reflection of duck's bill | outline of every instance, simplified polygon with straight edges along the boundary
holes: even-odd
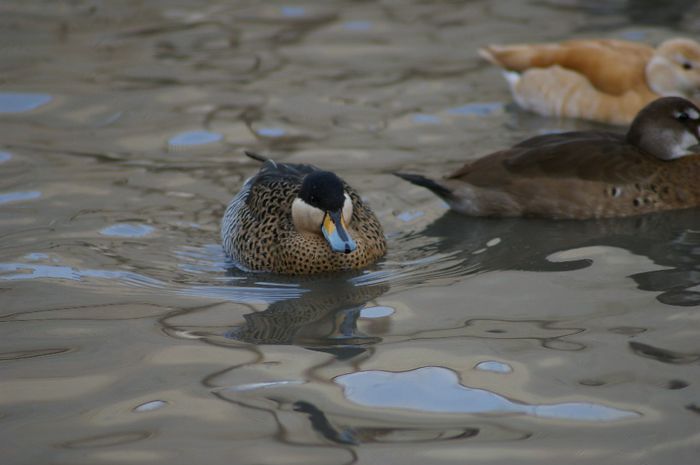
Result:
[[[322,226],[322,232],[325,238],[334,252],[343,253],[350,253],[357,248],[355,241],[350,237],[342,215],[342,210],[335,211],[326,211]]]

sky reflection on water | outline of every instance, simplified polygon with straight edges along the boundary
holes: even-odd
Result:
[[[588,402],[571,402],[533,405],[514,401],[488,390],[472,388],[460,384],[458,376],[454,371],[441,367],[431,366],[403,372],[394,372],[371,370],[342,375],[335,378],[335,382],[344,387],[346,399],[368,407],[405,409],[447,413],[520,413],[539,417],[581,421],[609,421],[640,417],[639,413]]]
[[[0,92],[0,113],[21,113],[31,111],[49,103],[53,98],[50,94],[33,93],[11,92]]]
[[[20,202],[29,200],[33,200],[41,197],[42,193],[38,191],[24,191],[20,192],[12,192],[0,194],[0,204],[4,204],[16,202]]]

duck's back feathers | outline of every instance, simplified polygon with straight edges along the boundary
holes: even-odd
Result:
[[[273,214],[280,215],[284,214],[289,215],[292,203],[297,195],[305,176],[311,173],[323,171],[314,165],[306,164],[281,163],[251,152],[244,152],[251,158],[263,163],[260,169],[255,175],[248,179],[240,193],[251,213],[262,219],[267,215]],[[293,228],[293,224],[280,220],[280,225]]]
[[[500,186],[507,177],[514,176],[525,178],[543,178],[547,182],[553,183],[559,180],[574,179],[605,183],[629,183],[642,182],[654,174],[663,163],[655,158],[637,150],[626,142],[623,136],[610,133],[581,133],[540,136],[522,142],[511,148],[467,164],[447,177],[481,187]]]
[[[251,178],[251,187],[261,183],[263,185],[271,183],[284,181],[301,185],[304,177],[310,173],[323,170],[313,165],[306,164],[279,163],[271,159],[252,152],[246,151],[245,154],[249,157],[263,163],[258,173]]]

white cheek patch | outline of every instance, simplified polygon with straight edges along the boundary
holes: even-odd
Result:
[[[695,136],[688,132],[684,132],[680,140],[675,143],[672,147],[671,152],[671,156],[668,160],[676,159],[693,153],[689,149],[693,146],[698,145],[698,140]]]
[[[342,214],[344,220],[347,225],[349,225],[353,214],[353,208],[352,201],[349,195],[345,192],[345,200],[343,205]]]
[[[312,233],[321,234],[321,227],[324,217],[324,212],[321,210],[308,204],[300,198],[296,198],[293,202],[292,207],[292,218],[295,226],[298,231],[303,231]]]

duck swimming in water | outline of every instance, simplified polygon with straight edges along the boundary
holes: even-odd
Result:
[[[515,100],[523,108],[547,116],[573,117],[626,126],[644,106],[657,98],[665,96],[679,96],[691,99],[700,97],[700,43],[689,39],[675,38],[664,41],[656,48],[642,43],[617,40],[581,39],[555,43],[500,45],[490,45],[478,50],[482,57],[503,69]]]
[[[312,165],[279,163],[247,151],[249,157],[264,163],[259,172],[246,181],[240,192],[230,202],[222,219],[221,234],[224,250],[238,265],[247,270],[291,274],[307,274],[363,268],[373,263],[386,253],[386,243],[382,228],[377,218],[349,185],[332,172],[322,170]]]
[[[632,123],[626,135],[598,131],[574,132],[537,136],[467,164],[439,181],[414,174],[394,173],[399,177],[429,189],[445,200],[454,211],[467,215],[504,217],[525,216],[578,219],[632,216],[654,212],[700,206],[700,154],[695,153],[700,139],[700,109],[689,101],[678,97],[665,97],[651,103],[641,110]]]

